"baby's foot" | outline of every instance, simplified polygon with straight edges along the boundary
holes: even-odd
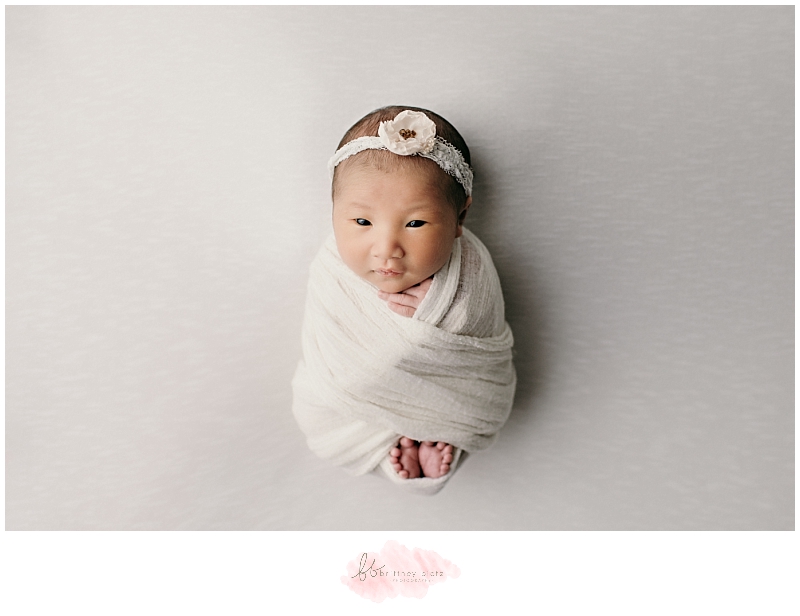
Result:
[[[437,478],[449,473],[450,465],[453,459],[453,449],[452,445],[442,442],[425,441],[420,443],[418,452],[419,460],[424,477]]]
[[[390,451],[390,462],[400,477],[404,479],[420,477],[421,473],[419,458],[419,449],[415,441],[407,437],[402,437],[399,442],[399,445]]]

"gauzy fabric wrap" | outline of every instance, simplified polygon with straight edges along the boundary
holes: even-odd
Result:
[[[419,493],[436,493],[453,474],[464,455],[490,446],[510,413],[517,379],[512,361],[513,336],[504,316],[504,303],[498,277],[486,247],[467,229],[455,241],[449,261],[434,275],[431,287],[411,319],[394,313],[377,295],[377,288],[351,271],[340,258],[333,235],[328,238],[311,265],[302,336],[303,355],[293,379],[293,413],[314,453],[357,476],[378,469],[399,485]],[[388,454],[402,435],[415,440],[443,441],[454,446],[454,459],[449,473],[440,478],[400,479],[388,461]]]

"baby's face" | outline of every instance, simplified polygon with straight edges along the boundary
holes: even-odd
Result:
[[[437,169],[421,169],[401,167],[394,171],[386,172],[367,166],[357,165],[341,169],[342,175],[338,176],[333,211],[333,224],[338,250],[345,264],[358,275],[382,290],[391,293],[403,291],[425,280],[441,268],[449,260],[454,240],[463,232],[454,208],[445,198],[437,182]]]

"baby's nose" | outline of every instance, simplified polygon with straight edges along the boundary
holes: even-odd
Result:
[[[404,252],[398,238],[393,234],[384,234],[377,239],[373,245],[373,257],[386,260],[389,259],[401,258],[404,256]]]

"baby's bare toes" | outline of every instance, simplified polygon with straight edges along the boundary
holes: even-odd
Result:
[[[446,464],[442,464],[440,468],[442,476],[443,475],[448,473],[450,469],[450,465],[445,463]]]
[[[399,458],[400,454],[401,456],[401,451],[399,448],[395,448],[390,451],[390,455],[393,457],[395,457]]]
[[[436,444],[436,448],[441,451],[445,448],[446,444],[446,443],[440,441]]]
[[[442,460],[443,462],[448,464],[452,462],[453,458],[452,454],[451,454],[448,453],[443,455]]]
[[[409,475],[408,471],[403,470],[399,470],[401,471],[398,471],[398,474],[401,478],[406,479],[410,476]]]
[[[410,447],[414,445],[414,441],[411,439],[407,437],[402,437],[400,440],[400,445],[406,447]]]

